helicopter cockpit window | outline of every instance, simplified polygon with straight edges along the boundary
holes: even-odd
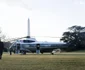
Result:
[[[23,40],[23,42],[28,43],[34,42],[36,41],[30,40]]]

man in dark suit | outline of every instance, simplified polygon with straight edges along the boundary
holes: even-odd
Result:
[[[0,59],[2,59],[2,56],[4,48],[4,44],[0,39]]]

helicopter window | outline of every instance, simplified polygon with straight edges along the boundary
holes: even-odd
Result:
[[[34,42],[36,41],[30,40],[23,40],[23,42],[28,43]]]
[[[48,44],[42,44],[39,46],[44,47],[50,47],[52,45]]]
[[[22,47],[25,48],[29,48],[30,45],[26,44],[23,44]]]

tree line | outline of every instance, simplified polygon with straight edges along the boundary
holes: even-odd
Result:
[[[68,44],[68,48],[65,50],[70,51],[81,50],[85,50],[85,27],[74,25],[75,26],[68,27],[68,31],[64,32],[61,39],[59,40],[62,41]]]

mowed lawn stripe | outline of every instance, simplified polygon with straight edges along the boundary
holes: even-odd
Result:
[[[14,54],[10,56],[10,55],[6,53],[3,55],[3,59],[1,60],[0,61],[0,70],[75,70],[73,69],[80,70],[85,70],[85,54],[79,54],[79,55],[77,54],[73,55],[75,54],[71,55],[73,54],[57,54],[53,55],[45,54],[38,54],[40,55],[32,54],[22,55],[18,54],[20,55]]]

